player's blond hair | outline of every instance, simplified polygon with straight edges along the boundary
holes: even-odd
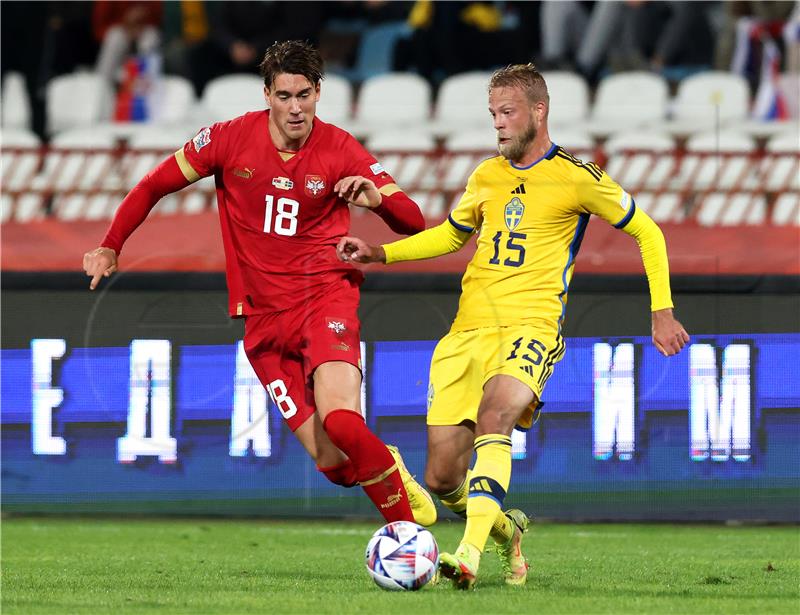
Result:
[[[495,70],[490,79],[488,89],[490,90],[501,87],[517,87],[523,90],[531,103],[544,102],[549,106],[549,95],[544,78],[532,63],[511,65]]]
[[[310,83],[315,87],[324,77],[323,60],[318,50],[306,41],[296,40],[276,42],[267,49],[263,59],[259,66],[261,75],[267,88],[271,89],[277,75],[285,73],[301,75],[307,78]]]

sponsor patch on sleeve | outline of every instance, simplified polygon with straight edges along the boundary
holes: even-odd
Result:
[[[199,153],[200,150],[207,145],[210,144],[211,139],[210,132],[210,128],[206,127],[201,130],[192,140],[195,151]]]
[[[620,205],[623,210],[627,212],[629,210],[631,202],[631,197],[627,192],[623,190],[621,199],[620,200]]]
[[[384,173],[384,169],[380,163],[378,161],[370,166],[370,168],[371,172],[375,175],[380,175],[378,174]]]

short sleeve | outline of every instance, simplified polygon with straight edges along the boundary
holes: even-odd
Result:
[[[633,198],[617,183],[595,165],[591,165],[591,167],[576,169],[577,177],[576,186],[579,206],[587,212],[601,217],[616,228],[623,228],[631,218],[635,210]]]
[[[377,188],[390,184],[395,183],[393,177],[387,172],[376,158],[371,154],[352,136],[349,135],[345,143],[347,164],[346,164],[343,172],[343,176],[362,176],[374,182]]]
[[[468,179],[466,189],[455,208],[449,214],[448,219],[454,227],[464,232],[474,232],[481,226],[482,220],[479,204],[476,176],[474,171]]]
[[[224,125],[219,123],[202,129],[189,141],[184,145],[182,150],[185,160],[199,177],[206,177],[214,174],[221,165],[220,160],[224,159],[221,154],[224,137]],[[182,171],[187,175],[187,170],[182,167]]]

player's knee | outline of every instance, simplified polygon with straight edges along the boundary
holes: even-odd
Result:
[[[465,477],[456,475],[457,473],[445,468],[428,466],[425,473],[425,481],[427,486],[430,491],[438,495],[442,495],[450,493],[459,488]]]

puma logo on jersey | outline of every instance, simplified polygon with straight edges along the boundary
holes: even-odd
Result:
[[[254,170],[247,167],[243,168],[240,168],[237,167],[233,169],[233,174],[237,176],[245,179],[249,179],[253,177]]]

